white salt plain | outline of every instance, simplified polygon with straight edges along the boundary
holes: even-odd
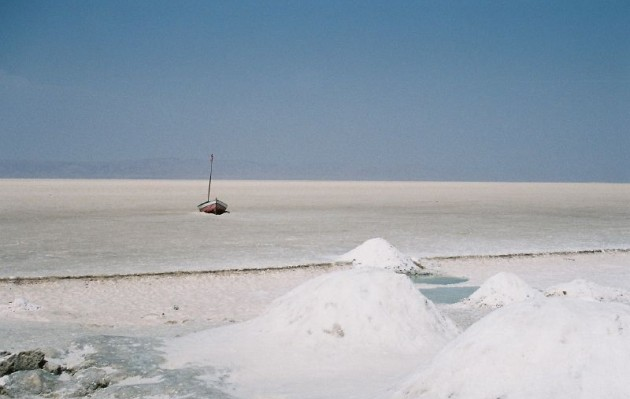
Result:
[[[230,205],[231,213],[219,217],[199,214],[195,208],[203,182],[169,181],[48,181],[0,180],[1,259],[0,279],[0,351],[55,347],[60,362],[79,364],[95,354],[97,345],[119,336],[134,338],[123,357],[145,359],[143,367],[117,375],[115,365],[100,370],[111,377],[111,385],[94,393],[94,397],[138,397],[138,389],[155,386],[150,397],[325,398],[556,398],[629,397],[630,357],[630,272],[630,185],[595,184],[521,184],[330,182],[216,182],[217,194]],[[449,287],[482,287],[467,299],[455,304],[433,303],[418,291],[435,285],[413,281],[391,269],[408,268],[411,257],[433,274],[463,278]],[[149,272],[258,268],[330,262],[339,260],[352,263],[289,269],[187,274],[140,275]],[[189,388],[171,373],[189,373]],[[215,396],[202,393],[198,384],[218,389]],[[486,255],[526,253],[540,255],[495,257]],[[8,277],[61,276],[65,278],[24,279]],[[145,338],[159,340],[148,346],[138,344]],[[134,274],[106,279],[107,274]],[[87,337],[89,345],[76,344]],[[64,276],[93,276],[69,279]]]
[[[213,181],[212,194],[227,202],[231,213],[220,217],[209,217],[198,212],[195,205],[205,200],[207,186],[203,181],[81,180],[0,180],[0,276],[84,275],[275,266],[328,262],[353,249],[368,239],[383,237],[406,255],[416,258],[441,255],[495,254],[593,249],[630,248],[629,202],[630,185],[600,184],[521,184],[475,183]]]

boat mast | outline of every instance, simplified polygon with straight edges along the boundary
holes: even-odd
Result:
[[[208,194],[207,201],[210,201],[210,192],[211,186],[212,172],[213,158],[213,154],[211,154],[210,161],[210,172],[208,188]]]

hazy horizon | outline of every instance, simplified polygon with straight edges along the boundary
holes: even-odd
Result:
[[[263,163],[239,160],[226,160],[218,167],[214,167],[213,180],[261,180],[348,181],[406,181],[415,182],[524,183],[605,183],[628,184],[628,181],[623,181],[552,175],[515,178],[513,176],[503,175],[498,171],[494,175],[454,174],[446,176],[417,169],[412,174],[405,168],[380,167],[376,165],[369,167],[356,167],[331,163],[324,165],[284,165],[276,163]],[[97,179],[208,180],[208,162],[201,159],[158,158],[160,159],[144,159],[113,162],[42,161],[0,160],[0,179]]]

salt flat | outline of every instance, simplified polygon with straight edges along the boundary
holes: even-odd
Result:
[[[109,383],[92,394],[100,398],[150,396],[171,392],[170,397],[350,398],[509,397],[573,398],[599,391],[610,397],[627,397],[626,381],[630,351],[624,331],[630,330],[628,185],[570,184],[503,184],[347,182],[220,182],[216,187],[233,212],[219,217],[195,211],[199,181],[58,181],[0,180],[2,235],[0,261],[0,350],[17,351],[39,347],[80,372],[64,375],[56,392],[62,396],[86,384],[83,374],[100,375]],[[425,267],[416,271],[459,280],[447,287],[483,288],[473,301],[433,304],[418,291],[432,286],[393,272],[413,268],[412,259]],[[11,376],[0,378],[0,387],[24,395],[24,387]],[[475,384],[500,372],[508,376],[496,384]],[[491,353],[493,361],[478,363],[479,353]],[[555,360],[535,356],[541,352],[555,353]],[[492,335],[514,330],[515,338]],[[461,367],[478,371],[475,375],[463,373]],[[293,268],[288,265],[320,264]],[[606,362],[597,353],[608,353]],[[460,365],[452,357],[467,360]]]
[[[410,257],[446,255],[479,255],[595,249],[630,248],[630,184],[583,184],[379,182],[253,181],[214,181],[212,194],[227,202],[231,213],[217,217],[199,213],[195,206],[206,198],[206,182],[200,181],[101,180],[0,180],[0,277],[19,276],[126,274],[148,272],[278,266],[328,262],[371,238],[382,236]]]

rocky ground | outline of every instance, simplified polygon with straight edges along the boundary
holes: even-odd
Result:
[[[2,352],[0,360],[0,396],[12,398],[72,398],[76,397],[107,398],[122,398],[161,397],[165,398],[194,397],[230,398],[228,394],[209,387],[196,377],[201,373],[199,369],[164,370],[158,367],[162,360],[159,350],[159,341],[151,338],[139,338],[100,336],[75,341],[69,350],[61,351],[52,349],[36,350],[13,353]]]

